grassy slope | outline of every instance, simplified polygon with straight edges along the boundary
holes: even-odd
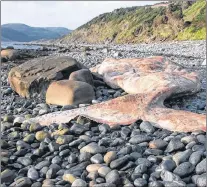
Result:
[[[205,17],[206,13],[206,5],[205,0],[199,0],[191,5],[186,5],[186,3],[181,3],[173,4],[166,8],[167,7],[150,8],[152,7],[136,7],[119,9],[112,12],[103,14],[93,19],[89,22],[83,25],[69,35],[62,40],[64,41],[76,41],[94,43],[110,42],[119,43],[133,43],[146,42],[159,41],[182,40],[198,40],[206,38]]]
[[[206,2],[204,1],[199,0],[198,2],[194,4],[186,10],[184,12],[184,20],[192,22],[190,26],[184,29],[183,32],[179,33],[178,38],[180,40],[189,40],[189,39],[193,40],[197,40],[206,39]]]

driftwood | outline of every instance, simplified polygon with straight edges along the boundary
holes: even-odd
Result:
[[[151,58],[135,59],[122,59],[118,60],[114,59],[107,59],[101,64],[90,70],[103,76],[104,81],[113,88],[121,88],[130,94],[105,102],[68,111],[56,112],[35,118],[36,121],[43,125],[49,125],[52,123],[66,123],[80,115],[88,118],[97,122],[109,124],[110,126],[121,125],[128,125],[140,119],[152,122],[155,126],[173,131],[188,132],[199,130],[206,131],[206,119],[204,115],[194,113],[185,111],[171,109],[164,106],[164,100],[171,97],[177,97],[183,95],[196,93],[200,88],[200,81],[198,76],[194,73],[189,73],[183,68],[175,63],[169,62],[164,57],[149,57]]]

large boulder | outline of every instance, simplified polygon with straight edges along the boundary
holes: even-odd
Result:
[[[91,70],[85,69],[81,69],[83,70],[79,70],[71,73],[69,79],[69,80],[78,81],[85,82],[91,85],[93,85],[93,77],[90,71]]]
[[[13,49],[5,49],[1,51],[1,59],[3,59],[5,61],[9,60],[10,61],[14,60],[19,57],[18,51]]]
[[[59,105],[63,106],[68,105],[75,105],[80,104],[87,103],[91,102],[94,98],[95,94],[92,86],[87,83],[78,81],[64,80],[60,80],[62,81],[59,81],[51,83],[47,91],[46,96],[46,103],[51,104]]]
[[[55,81],[64,79],[68,79],[70,74],[71,73],[82,68],[81,64],[80,64],[74,59],[70,57],[66,56],[60,56],[62,57],[54,56],[49,56],[47,57],[42,57],[30,60],[24,63],[19,66],[12,68],[8,75],[9,82],[13,90],[23,97],[27,97],[28,98],[33,97],[39,94],[44,98],[45,96],[46,91],[49,85],[52,81]]]

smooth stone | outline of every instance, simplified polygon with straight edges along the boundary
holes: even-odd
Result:
[[[131,130],[129,127],[122,127],[121,132],[121,137],[125,139],[130,136]]]
[[[103,153],[106,151],[106,148],[102,146],[100,146],[97,144],[93,142],[89,144],[80,149],[80,152],[87,152],[92,154]]]
[[[68,182],[72,184],[77,178],[75,175],[69,173],[67,174],[68,173],[64,174],[62,178],[63,178],[63,180]]]
[[[201,144],[205,144],[206,142],[206,136],[204,135],[197,135],[196,137],[199,143],[200,142]]]
[[[176,165],[178,165],[184,162],[188,161],[189,158],[192,153],[192,150],[188,149],[190,150],[182,151],[184,152],[179,152],[174,155],[173,156],[173,160],[175,161]]]
[[[34,167],[33,167],[29,169],[27,175],[27,177],[35,181],[39,178],[39,175],[37,171]]]
[[[206,151],[206,149],[204,145],[199,145],[197,144],[192,147],[192,151],[195,151],[193,152],[198,151],[204,151],[202,152]]]
[[[55,168],[49,168],[49,169],[46,174],[46,178],[49,179],[51,179],[55,177],[56,176],[56,172],[57,172]]]
[[[38,163],[35,167],[35,169],[40,170],[44,167],[47,166],[51,165],[50,164],[50,162],[46,160],[44,161],[42,161]]]
[[[17,160],[17,162],[25,166],[28,166],[32,164],[32,160],[30,158],[24,157],[19,157]]]
[[[144,155],[154,155],[158,156],[159,155],[163,155],[163,151],[158,149],[146,149],[144,153]]]
[[[99,183],[104,183],[106,181],[102,178],[96,178],[96,182]]]
[[[102,125],[98,125],[100,126],[98,127],[100,132],[103,134],[107,134],[105,133],[110,132],[110,128],[109,125],[105,124],[100,124]]]
[[[163,183],[159,181],[154,181],[152,182],[151,182],[147,185],[150,187],[164,187]]]
[[[137,166],[134,170],[135,173],[140,173],[142,174],[148,171],[146,170],[148,169],[146,165],[142,164],[141,164]]]
[[[127,145],[125,147],[121,148],[117,154],[120,155],[127,155],[131,153],[132,151],[132,147]]]
[[[110,168],[106,166],[103,166],[98,169],[98,173],[101,177],[105,177],[111,170]]]
[[[91,162],[95,164],[99,164],[103,163],[104,159],[103,161],[103,156],[101,154],[97,154],[93,156],[92,156],[90,160],[91,160]]]
[[[201,151],[198,151],[194,152],[190,155],[189,162],[195,166],[199,163],[203,154]]]
[[[142,156],[142,154],[137,152],[132,152],[131,154],[130,152],[130,157],[135,161],[139,158],[143,157]]]
[[[201,174],[206,173],[206,158],[204,159],[199,163],[197,165],[195,169],[196,173],[196,174],[200,175]]]
[[[170,171],[170,172],[174,170],[176,167],[176,163],[172,160],[168,159],[170,160],[163,160],[161,164],[160,164],[156,170],[157,171],[164,171],[162,170]]]
[[[41,182],[36,182],[32,184],[31,187],[42,187],[42,186]]]
[[[152,165],[152,164],[148,159],[144,158],[138,158],[136,162],[137,165],[143,164],[147,166],[147,167],[151,167]]]
[[[50,152],[54,152],[58,150],[59,150],[59,144],[58,144],[55,142],[50,142],[48,145],[48,147],[50,151]]]
[[[58,138],[56,139],[56,143],[60,145],[68,144],[68,143],[72,143],[74,136],[72,135],[62,135],[58,136]],[[68,145],[71,146],[70,144]]]
[[[81,179],[77,179],[72,183],[71,187],[87,187],[87,183]]]
[[[185,146],[185,149],[190,149],[195,145],[197,144],[195,143],[197,142],[193,141],[189,143]]]
[[[179,165],[174,169],[173,173],[181,177],[186,177],[190,175],[194,170],[195,167],[190,163],[188,162],[184,162]]]
[[[66,149],[62,151],[60,152],[59,153],[60,158],[61,157],[65,157],[69,155],[70,151],[69,149]]]
[[[150,142],[149,143],[149,148],[156,149],[162,149],[166,148],[166,147],[168,143],[165,141],[161,139],[158,139],[154,140]]]
[[[91,157],[91,154],[87,152],[81,152],[78,158],[79,162],[89,161]]]
[[[42,131],[38,131],[37,133],[36,131],[35,137],[37,140],[41,142],[42,141],[46,138],[49,138],[50,136],[48,132]]]
[[[10,181],[10,183],[14,180],[15,176],[15,175],[14,171],[9,169],[5,169],[5,170],[1,172],[1,183],[9,183]]]
[[[44,167],[40,169],[40,176],[45,178],[46,176],[47,170],[48,172],[49,168],[48,166],[44,166]]]
[[[30,187],[32,185],[32,181],[28,178],[26,177],[22,177],[18,179],[15,181],[15,182],[10,185],[10,186],[23,187]]]
[[[32,123],[29,128],[30,133],[31,132],[35,132],[40,131],[43,127],[38,123]]]
[[[207,182],[206,173],[203,174],[199,176],[198,177],[196,183],[198,187],[203,187],[207,186]]]
[[[79,123],[74,123],[76,124],[72,125],[71,129],[70,127],[70,132],[74,134],[80,135],[84,133],[84,132],[88,130],[88,128],[86,126],[78,124]]]
[[[68,158],[68,160],[69,164],[74,163],[76,162],[77,158],[75,154],[73,153],[72,152]]]
[[[164,183],[165,187],[186,187],[186,186],[185,182],[181,181],[164,181]]]
[[[57,156],[56,156],[52,159],[52,163],[55,164],[61,164],[62,161],[61,157]]]
[[[99,183],[101,184],[95,184],[91,186],[93,187],[118,187],[114,184],[110,183]]]
[[[35,139],[35,135],[34,134],[30,134],[28,135],[22,140],[28,143],[33,143]]]
[[[90,174],[90,172],[94,172],[99,171],[97,170],[103,166],[100,164],[91,164],[87,166],[86,169]]]
[[[105,180],[106,178],[106,183],[110,183],[118,185],[119,183],[120,185],[120,176],[118,171],[117,170],[113,170],[111,171],[106,175]]]
[[[110,168],[113,169],[121,168],[122,167],[129,161],[130,161],[130,156],[128,155],[126,155],[122,157],[112,161],[110,164]]]
[[[136,135],[134,136],[128,141],[133,144],[138,144],[143,142],[147,142],[151,140],[151,137],[144,135]]]
[[[174,181],[181,181],[181,178],[177,175],[169,171],[164,170],[160,172],[162,173],[160,175],[162,180],[165,181],[173,182]]]
[[[145,179],[139,178],[134,181],[134,185],[137,187],[147,187],[147,181]]]
[[[174,151],[177,151],[184,148],[184,144],[178,139],[172,139],[169,143],[165,151],[170,153]]]
[[[94,172],[89,172],[89,173],[86,178],[91,180],[94,181],[95,181],[98,176],[98,175],[97,171],[92,171]]]
[[[191,136],[186,136],[182,138],[181,137],[181,142],[185,144],[187,144],[191,142],[196,140],[196,138],[194,136],[190,135]]]
[[[20,125],[24,122],[25,118],[23,117],[16,117],[13,122],[13,124],[14,126],[19,125]]]
[[[90,163],[89,161],[84,161],[86,162],[83,162],[74,166],[69,169],[70,173],[73,172],[71,173],[76,172],[78,171],[79,172],[83,172],[85,169]]]
[[[155,131],[155,129],[151,123],[147,121],[143,121],[140,125],[140,129],[145,132],[148,133],[154,133]]]

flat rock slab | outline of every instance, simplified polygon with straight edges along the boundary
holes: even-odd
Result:
[[[8,75],[9,82],[13,90],[17,92],[20,96],[29,98],[35,96],[39,93],[44,99],[46,91],[49,85],[52,81],[64,79],[68,79],[71,72],[84,68],[76,61],[76,60],[70,57],[66,56],[49,56],[47,57],[42,57],[30,60],[24,63],[19,66],[12,68]]]
[[[190,132],[200,130],[206,131],[206,117],[203,115],[185,111],[171,109],[164,106],[164,100],[168,98],[191,94],[195,93],[200,90],[200,81],[197,74],[188,72],[183,68],[175,63],[169,62],[164,58],[159,56],[160,57],[154,57],[138,59],[122,59],[118,60],[114,59],[107,59],[101,64],[91,70],[102,75],[107,84],[114,88],[122,88],[129,94],[112,100],[86,107],[68,111],[52,113],[33,119],[43,125],[49,125],[52,123],[66,123],[78,116],[83,116],[100,123],[105,123],[111,126],[122,125],[128,125],[140,119],[151,122],[155,126],[173,131]]]

